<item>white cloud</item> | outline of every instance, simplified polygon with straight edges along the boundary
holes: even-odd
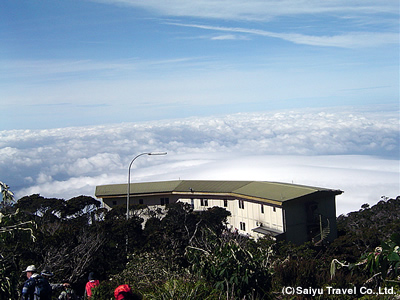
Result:
[[[247,39],[246,37],[241,35],[241,36],[230,34],[227,34],[223,35],[219,35],[211,37],[211,40],[243,40]]]
[[[40,185],[41,184],[47,184],[48,182],[52,182],[53,180],[53,178],[49,175],[43,173],[39,173],[38,177],[37,178],[36,183]]]
[[[97,173],[98,172],[108,171],[109,166],[121,166],[120,158],[118,154],[110,153],[98,153],[90,157],[82,157],[77,159],[77,160],[67,167],[67,171],[70,176],[74,176],[82,174],[91,174],[95,169]],[[75,155],[79,155],[76,152]]]
[[[95,60],[59,59],[14,60],[0,60],[0,78],[7,80],[18,78],[29,79],[33,81],[37,78],[52,76],[52,80],[61,80],[70,79],[74,77],[89,73],[98,78],[109,78],[118,75],[123,77],[126,73],[141,72],[153,68],[161,69],[164,66],[184,67],[190,65],[194,65],[202,61],[202,57],[184,57],[173,59],[158,59],[148,60],[136,58],[129,58],[104,61]]]
[[[137,0],[97,0],[101,2],[116,4],[124,4],[129,6],[140,7],[165,15],[179,17],[191,17],[236,20],[269,20],[276,17],[300,15],[331,14],[346,14],[350,16],[355,16],[382,13],[394,14],[398,9],[398,3],[391,1],[353,0],[354,1],[334,0],[320,1],[316,0],[308,1],[286,0],[270,0],[268,1],[256,0],[243,1],[239,0],[219,1],[211,0],[193,1],[173,0],[165,1],[149,0],[145,1]]]
[[[175,23],[167,23],[167,24],[179,26],[198,28],[207,30],[218,31],[241,33],[261,36],[281,39],[287,41],[297,44],[302,44],[315,46],[332,47],[354,48],[378,46],[388,44],[398,44],[398,33],[384,32],[350,32],[345,34],[333,35],[325,35],[321,36],[300,34],[296,33],[280,33],[263,30],[233,27],[227,27],[202,25]]]
[[[260,113],[244,113],[214,117],[194,118],[136,123],[127,123],[105,126],[77,127],[43,130],[22,130],[0,131],[0,180],[7,183],[16,194],[17,198],[28,194],[39,193],[47,197],[69,198],[81,194],[94,195],[95,185],[127,182],[127,165],[136,154],[151,151],[168,151],[168,156],[143,156],[132,165],[132,181],[192,179],[261,180],[291,182],[345,190],[344,194],[338,197],[338,213],[357,209],[365,202],[374,203],[383,195],[395,197],[399,194],[399,131],[398,110],[379,111],[374,107],[372,111],[350,108],[297,110]]]

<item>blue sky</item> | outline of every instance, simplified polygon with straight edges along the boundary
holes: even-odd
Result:
[[[364,203],[375,204],[382,196],[395,197],[399,195],[399,1],[343,0],[216,1],[152,0],[1,0],[0,6],[0,180],[8,185],[18,198],[35,192],[47,197],[69,198],[82,194],[94,196],[95,185],[126,182],[127,168],[132,158],[141,152],[168,151],[168,156],[142,158],[133,165],[132,181],[191,179],[257,180],[291,182],[343,190],[337,201],[338,214],[356,210]]]
[[[135,122],[247,112],[314,107],[380,105],[399,105],[399,44],[398,31],[399,1],[293,1],[207,1],[169,1],[101,0],[27,1],[3,0],[0,4],[0,97],[1,104],[0,130],[56,128],[126,122]]]

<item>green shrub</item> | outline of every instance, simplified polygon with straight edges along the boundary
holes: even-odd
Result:
[[[194,300],[198,299],[205,300],[224,299],[221,291],[215,289],[209,284],[203,281],[195,281],[187,280],[180,278],[175,279],[171,279],[166,282],[162,285],[158,286],[154,286],[154,291],[145,295],[145,299],[154,300]]]
[[[98,287],[92,289],[92,296],[91,300],[113,300],[115,299],[114,295],[114,291],[120,284],[124,284],[123,282],[119,283],[118,283],[114,281],[102,281]],[[137,292],[134,289],[132,290],[133,294],[133,299],[131,300],[141,300],[142,296]]]
[[[256,296],[260,298],[265,297],[271,289],[271,279],[272,277],[269,266],[269,257],[268,250],[257,248],[253,253],[246,249],[235,240],[233,239],[226,241],[221,241],[211,250],[206,250],[188,246],[187,253],[188,260],[192,263],[192,273],[197,275],[204,280],[212,284],[217,289],[223,291],[232,291],[236,296],[241,298],[250,295]]]

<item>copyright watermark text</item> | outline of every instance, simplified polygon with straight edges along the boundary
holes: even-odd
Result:
[[[288,286],[282,288],[282,295],[308,295],[313,296],[324,295],[354,295],[358,294],[365,295],[394,295],[395,293],[393,286],[389,288],[387,287],[383,288],[379,287],[377,291],[366,287],[362,287],[358,288],[357,287],[349,288],[336,288],[329,286],[321,288],[303,287],[294,287]]]

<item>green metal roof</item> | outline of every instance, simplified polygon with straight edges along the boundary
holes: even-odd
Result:
[[[238,194],[261,198],[267,198],[271,200],[283,201],[298,198],[305,195],[324,190],[324,189],[313,187],[302,186],[291,184],[280,183],[270,182],[252,182],[233,192]]]
[[[187,192],[192,191],[196,193],[202,193],[200,192],[209,193],[231,193],[235,190],[244,186],[252,182],[250,181],[221,181],[189,180],[188,181],[184,180],[179,185],[175,191],[178,192]]]
[[[182,182],[180,181],[163,181],[159,182],[154,182],[132,183],[130,185],[130,195],[139,194],[159,193],[166,192],[171,192],[175,190],[177,186]],[[127,194],[127,184],[115,184],[113,185],[102,185],[96,187],[95,195],[100,198],[105,197],[125,195]]]
[[[236,196],[241,196],[245,198],[252,198],[270,200],[281,202],[294,199],[318,192],[328,192],[335,195],[341,194],[343,191],[315,187],[275,182],[255,181],[223,181],[201,180],[179,180],[175,181],[164,181],[156,182],[130,183],[130,195],[139,195],[163,193],[173,193],[177,194],[181,193],[208,194],[222,194]],[[105,185],[97,186],[95,193],[96,197],[101,198],[116,197],[125,196],[127,192],[127,184],[118,184],[114,185]]]

